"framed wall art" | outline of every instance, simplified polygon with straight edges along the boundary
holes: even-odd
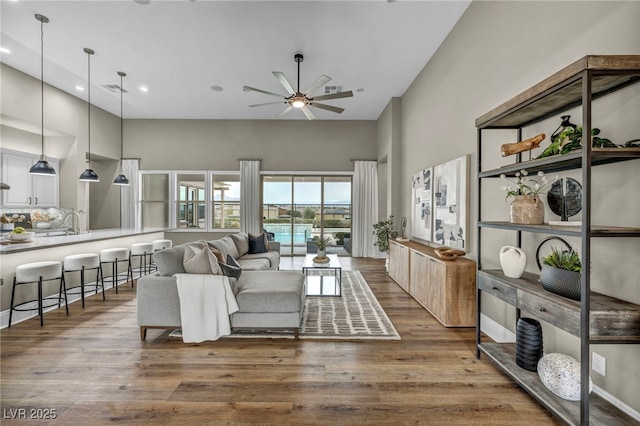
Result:
[[[411,237],[427,241],[432,241],[432,225],[433,221],[432,208],[432,188],[433,180],[432,178],[433,172],[432,168],[428,168],[416,173],[412,177],[412,200],[411,223]]]
[[[433,191],[433,237],[432,241],[450,247],[468,251],[468,171],[469,163],[468,154],[460,157],[442,164],[436,165],[433,169]]]

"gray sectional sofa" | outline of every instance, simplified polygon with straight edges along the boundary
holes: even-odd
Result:
[[[228,277],[239,307],[239,311],[231,315],[231,325],[233,330],[244,329],[282,329],[293,330],[297,338],[303,315],[305,300],[304,275],[297,271],[279,271],[280,245],[276,242],[269,242],[269,251],[262,253],[249,254],[248,234],[238,233],[214,241],[198,241],[165,249],[154,254],[154,259],[158,269],[156,273],[139,278],[137,285],[137,316],[141,339],[145,341],[147,329],[159,328],[164,329],[181,328],[180,304],[176,279],[172,274],[185,273],[183,262],[186,246],[191,245],[200,248],[208,246],[220,251],[224,260],[231,255],[242,268],[239,279]]]

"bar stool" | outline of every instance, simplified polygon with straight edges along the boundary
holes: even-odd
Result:
[[[99,281],[102,273],[99,255],[94,253],[86,253],[66,256],[63,261],[63,273],[80,272],[80,286],[71,287],[67,289],[67,294],[77,294],[79,293],[70,291],[79,288],[82,302],[82,307],[84,310],[85,304],[85,287],[94,288],[95,286],[95,294],[99,293],[97,288],[102,287],[102,292],[103,300],[105,300],[105,296],[103,280]],[[85,284],[85,270],[96,270],[96,279],[95,284]]]
[[[143,270],[145,275],[148,273],[147,264],[147,255],[149,258],[149,264],[151,259],[154,249],[153,243],[136,243],[131,245],[130,258],[130,264],[132,263],[131,258],[135,257],[139,257],[139,277],[143,276]],[[149,266],[149,273],[150,271],[150,265]],[[132,272],[133,275],[133,269]]]
[[[172,240],[166,239],[159,239],[161,240],[156,240],[152,241],[154,253],[158,251],[163,250],[169,248],[171,248],[173,244]],[[152,255],[150,266],[150,269],[152,265],[157,271],[157,267],[156,265]]]
[[[11,304],[8,327],[11,327],[13,311],[28,311],[37,309],[40,319],[40,326],[43,327],[43,310],[56,305],[53,303],[45,306],[43,301],[57,299],[57,306],[60,308],[62,298],[64,293],[66,313],[68,316],[68,307],[66,289],[61,261],[43,261],[20,265],[16,267],[16,274],[14,278],[11,299]],[[32,284],[37,283],[38,297],[37,301],[38,303],[38,308],[21,308],[19,307],[33,302],[37,299],[26,301],[14,306],[15,296],[15,290],[18,285]],[[52,281],[55,280],[60,280],[60,286],[58,296],[43,297],[43,292],[42,285],[44,281]]]
[[[130,275],[133,288],[133,273],[131,268],[131,264],[129,256],[130,252],[128,248],[113,248],[109,249],[100,250],[100,264],[102,271],[102,284],[104,287],[104,271],[103,264],[111,264],[112,268],[112,279],[114,289],[118,295],[118,286],[117,281],[119,275],[117,271],[117,264],[121,262],[127,262],[127,267],[126,280],[128,280]]]

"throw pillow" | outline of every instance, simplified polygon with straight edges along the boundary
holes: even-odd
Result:
[[[268,250],[268,244],[265,233],[257,236],[249,233],[249,249],[248,254],[266,253]]]
[[[183,259],[186,247],[184,246],[177,246],[165,249],[154,253],[153,258],[157,266],[159,276],[171,276],[177,273],[184,273],[186,272],[183,266]]]
[[[221,273],[220,267],[215,256],[208,247],[201,249],[190,246],[186,246],[183,264],[186,273],[193,274],[209,274],[220,275]]]
[[[228,256],[227,259],[232,259],[233,263],[229,262],[225,264],[226,263],[220,263],[219,265],[222,271],[223,275],[234,278],[239,279],[242,272],[242,270],[235,260],[232,256]]]
[[[215,256],[218,262],[222,264],[223,262],[224,264],[224,257],[221,251],[215,247],[209,246],[209,248]]]
[[[249,249],[248,235],[244,232],[240,232],[235,234],[231,234],[230,237],[234,242],[238,250],[239,257],[240,257],[248,253]]]
[[[236,259],[229,255],[228,254],[226,264],[231,265],[238,268],[241,268],[241,266]]]

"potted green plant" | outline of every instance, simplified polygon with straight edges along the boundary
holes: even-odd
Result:
[[[394,226],[394,217],[392,214],[388,219],[379,221],[378,223],[373,225],[373,233],[376,238],[375,244],[381,252],[387,253],[389,250],[389,239],[395,239],[398,235],[398,234]]]
[[[573,249],[569,250],[558,250],[553,246],[551,254],[544,258],[539,281],[546,290],[574,300],[580,300],[581,278],[581,262],[579,256]]]
[[[326,237],[322,238],[318,236],[314,236],[312,240],[312,242],[317,248],[317,256],[318,258],[322,258],[326,257],[326,250],[327,246],[331,240],[331,238],[330,237]]]

